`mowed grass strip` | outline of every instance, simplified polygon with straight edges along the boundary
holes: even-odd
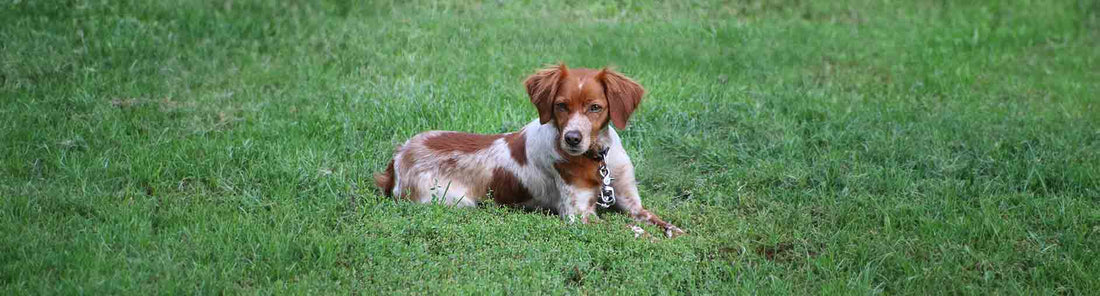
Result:
[[[522,294],[534,293],[791,294],[1087,294],[1100,289],[1100,114],[1096,94],[1100,92],[1100,5],[1087,1],[762,1],[662,3],[657,1],[508,3],[493,1],[430,2],[257,1],[0,1],[0,290],[5,294],[343,293]],[[690,233],[677,239],[634,239],[623,215],[608,213],[600,225],[567,225],[555,216],[488,206],[472,209],[417,205],[380,198],[370,176],[384,167],[394,146],[419,131],[435,129],[493,133],[515,130],[536,116],[521,86],[522,79],[543,65],[560,61],[579,68],[612,65],[645,86],[649,93],[623,136],[636,166],[645,205]]]

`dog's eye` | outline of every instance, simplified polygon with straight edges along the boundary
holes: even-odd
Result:
[[[558,103],[554,106],[560,111],[567,111],[567,105],[564,103]]]
[[[594,104],[590,106],[588,111],[591,113],[597,113],[601,111],[602,111],[602,107],[600,105],[596,105]]]

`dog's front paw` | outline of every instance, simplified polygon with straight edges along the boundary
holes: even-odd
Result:
[[[586,224],[590,223],[597,224],[603,221],[594,213],[593,213],[583,215],[582,216],[581,220],[582,224]]]
[[[577,215],[573,214],[568,214],[566,215],[561,215],[562,220],[566,222],[566,224],[572,225],[577,223],[579,219],[578,219]]]
[[[638,238],[644,235],[649,236],[643,228],[633,224],[628,224],[627,226],[633,233],[635,238]]]
[[[669,224],[669,225],[665,227],[665,233],[668,238],[672,238],[686,234],[686,232],[679,228],[673,225]]]

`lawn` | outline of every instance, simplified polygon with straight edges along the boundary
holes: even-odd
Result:
[[[450,294],[1091,294],[1100,291],[1100,15],[1100,2],[1087,0],[941,1],[654,1],[409,1],[358,3],[336,1],[194,0],[174,1],[0,0],[0,294],[340,294],[351,293]],[[370,177],[387,163],[394,146],[417,132],[434,129],[495,133],[515,130],[537,116],[520,82],[537,68],[561,61],[574,68],[612,65],[648,89],[630,128],[620,132],[636,166],[643,201],[650,209],[689,233],[675,239],[634,237],[623,214],[605,213],[601,224],[570,225],[555,216],[487,205],[473,210],[414,204],[381,198]]]

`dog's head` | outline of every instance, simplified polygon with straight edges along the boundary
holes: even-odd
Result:
[[[538,110],[540,121],[543,125],[551,122],[557,127],[559,147],[568,154],[574,156],[584,154],[597,142],[597,138],[610,122],[620,129],[624,129],[630,116],[640,103],[644,90],[639,84],[617,72],[606,68],[599,70],[579,68],[569,70],[563,63],[555,66],[540,70],[524,82],[532,103]]]

